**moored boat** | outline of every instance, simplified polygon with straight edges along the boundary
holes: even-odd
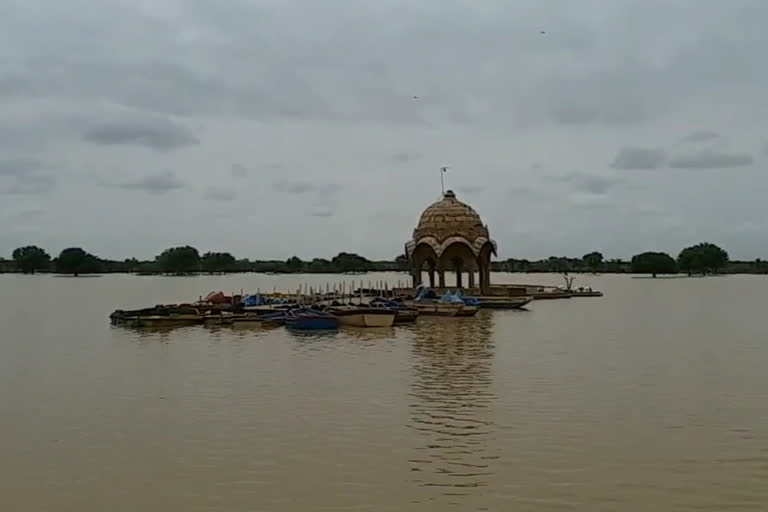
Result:
[[[387,308],[377,307],[371,307],[351,305],[352,306],[333,306],[328,308],[327,311],[339,319],[340,324],[358,327],[390,327],[394,324],[397,313],[393,310]]]
[[[126,317],[113,323],[124,325],[135,327],[177,327],[195,325],[202,323],[202,315],[171,314],[173,315],[149,315],[130,317]]]
[[[263,326],[280,326],[285,325],[286,321],[286,313],[281,311],[262,315],[259,316],[259,320]]]
[[[210,311],[203,316],[203,323],[207,325],[228,325],[233,323],[234,319],[237,315],[233,313],[226,311]]]
[[[469,305],[465,304],[461,309],[459,309],[455,316],[458,317],[471,317],[476,315],[479,311],[479,307],[475,305]]]
[[[407,305],[416,309],[417,309],[420,315],[437,316],[455,316],[466,306],[461,303],[447,303],[436,301],[427,301],[412,301],[407,303]]]
[[[374,307],[381,307],[390,309],[396,312],[394,324],[410,323],[415,321],[419,315],[419,311],[417,308],[406,305],[401,302],[386,299],[378,296],[370,301],[370,305]]]
[[[203,323],[203,315],[195,308],[188,306],[165,306],[159,305],[152,308],[148,308],[137,310],[116,310],[110,315],[110,319],[113,324],[140,327],[153,327],[176,326],[194,325]]]
[[[574,290],[570,290],[573,297],[603,297],[604,293],[590,288],[581,288],[581,287]]]
[[[337,329],[339,325],[339,318],[327,312],[306,308],[301,308],[288,311],[285,315],[285,322],[286,326],[293,329],[308,330],[326,330]]]
[[[477,298],[479,308],[494,309],[518,309],[522,308],[528,304],[533,300],[533,297],[527,296],[521,296],[517,297],[481,297]]]
[[[236,326],[247,326],[262,325],[262,318],[258,315],[251,313],[234,314],[231,319],[231,325]]]

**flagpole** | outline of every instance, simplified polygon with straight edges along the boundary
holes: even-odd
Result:
[[[444,180],[444,173],[446,172],[447,168],[445,167],[441,167],[440,169],[441,185],[441,189],[442,195],[445,195]]]

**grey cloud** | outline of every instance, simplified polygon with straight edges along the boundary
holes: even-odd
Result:
[[[627,100],[622,100],[613,104],[609,103],[601,102],[593,106],[574,104],[562,106],[554,110],[552,114],[555,120],[564,124],[588,124],[592,123],[619,124],[637,122],[646,118],[646,114],[643,107]]]
[[[705,130],[701,130],[699,131],[695,131],[686,136],[682,140],[685,142],[703,142],[715,139],[720,138],[720,136],[717,132]]]
[[[31,208],[19,211],[11,215],[10,217],[15,220],[22,222],[28,220],[34,220],[38,219],[43,216],[46,212],[42,209],[36,208]]]
[[[684,169],[707,169],[730,168],[749,166],[753,164],[754,160],[752,156],[748,154],[738,153],[730,153],[706,150],[691,155],[674,158],[669,162],[669,166],[673,168]]]
[[[248,169],[244,166],[240,164],[232,164],[230,171],[233,177],[238,178],[243,178],[247,177],[248,173]]]
[[[601,195],[606,193],[610,188],[616,185],[616,181],[604,177],[596,176],[588,176],[583,179],[580,185],[583,190],[593,194]]]
[[[558,109],[553,112],[553,117],[558,121],[565,124],[583,124],[592,122],[596,120],[598,116],[598,111],[593,108],[581,106],[566,106]]]
[[[171,171],[166,171],[157,174],[145,176],[139,180],[115,185],[116,187],[128,190],[142,191],[153,194],[162,194],[185,187],[184,185]]]
[[[3,191],[7,194],[14,195],[42,195],[47,193],[54,189],[57,183],[56,179],[52,176],[44,174],[24,174],[16,177],[14,182]]]
[[[768,141],[763,147],[763,153],[766,155],[768,155]]]
[[[288,182],[282,181],[274,184],[274,189],[277,191],[295,195],[318,191],[318,186],[309,182]]]
[[[332,209],[328,208],[319,208],[310,212],[310,215],[314,217],[321,218],[328,218],[334,216],[335,213]]]
[[[392,158],[395,162],[402,163],[406,163],[414,161],[421,160],[423,157],[422,153],[414,151],[404,151],[393,154]]]
[[[459,191],[465,194],[470,195],[483,192],[488,188],[486,186],[478,185],[465,185],[459,187]]]
[[[33,159],[8,159],[4,160],[0,160],[0,176],[12,176],[16,177],[25,175],[37,171],[42,167],[42,163],[40,161]]]
[[[750,151],[764,163],[767,67],[756,65],[768,44],[768,1],[746,0],[736,9],[721,0],[640,1],[539,2],[524,0],[511,7],[498,0],[468,10],[469,2],[380,3],[300,1],[294,9],[275,1],[232,0],[228,2],[159,0],[149,9],[143,2],[4,2],[0,24],[0,158],[29,155],[57,164],[55,174],[44,165],[23,172],[40,177],[17,183],[18,168],[0,176],[0,191],[52,191],[47,210],[68,212],[71,223],[37,222],[32,236],[53,247],[66,238],[110,248],[118,258],[123,249],[151,256],[172,237],[260,257],[324,253],[344,244],[346,232],[365,232],[370,213],[388,205],[396,212],[376,219],[377,237],[361,237],[358,249],[368,256],[391,256],[435,195],[437,170],[421,169],[395,179],[380,172],[383,166],[401,174],[428,158],[445,158],[470,171],[448,178],[451,184],[486,185],[485,194],[465,197],[490,221],[504,257],[533,257],[579,250],[580,244],[603,247],[607,255],[626,256],[648,244],[671,250],[692,236],[713,239],[746,219],[760,218],[765,178],[746,167],[752,188],[697,171],[697,195],[681,206],[690,176],[666,171],[663,188],[632,171],[607,170],[622,146],[649,148],[648,152],[619,154],[615,168],[664,169],[663,148],[681,157],[702,149],[739,151],[725,145],[725,138],[682,143],[681,139],[693,130],[716,129],[747,145],[755,133],[763,136]],[[226,238],[215,219],[221,214],[258,223],[246,197],[268,210],[281,209],[281,223],[259,223],[263,235],[276,242],[265,246],[252,237]],[[93,174],[128,190],[172,190],[182,184],[175,178],[141,182],[143,174],[173,168],[187,186],[137,210],[133,200],[150,196],[94,190]],[[659,221],[621,210],[649,198],[680,219],[674,241]],[[768,253],[768,239],[733,235],[733,257]],[[229,203],[201,200],[209,184],[235,191],[240,200]],[[549,181],[544,174],[553,169],[581,169],[598,177],[574,177],[572,183]],[[35,207],[42,201],[3,195],[0,210]],[[166,137],[162,128],[140,129],[158,118],[184,130],[182,135]],[[321,240],[307,235],[306,220],[334,228]],[[119,234],[140,221],[145,228],[128,243]],[[511,169],[510,161],[545,163],[541,169]],[[311,219],[326,206],[334,208],[333,222]],[[142,173],[129,174],[110,163],[120,158]],[[510,199],[525,213],[524,219],[508,215]],[[585,205],[606,206],[599,216],[589,211]],[[521,244],[515,233],[521,229],[532,234]],[[232,168],[232,163],[247,165],[247,172]],[[329,12],[344,10],[343,20]],[[408,160],[423,151],[421,162]]]
[[[658,169],[664,165],[666,158],[666,153],[662,150],[647,148],[627,147],[621,149],[612,163],[612,167],[617,169],[632,170],[641,170]]]
[[[126,144],[144,146],[157,151],[169,151],[185,146],[198,144],[199,140],[181,126],[165,119],[159,118],[144,118],[146,119],[117,120],[95,126],[89,129],[82,137],[87,141],[95,144],[108,145],[121,145]]]
[[[434,125],[443,121],[464,122],[508,121],[517,111],[566,123],[624,123],[652,117],[681,96],[707,87],[707,80],[696,80],[702,74],[718,83],[743,75],[765,77],[749,59],[728,58],[743,55],[743,46],[757,45],[762,32],[746,18],[761,19],[762,9],[752,5],[737,16],[748,35],[732,43],[720,42],[716,29],[704,45],[669,42],[665,35],[676,28],[653,8],[641,10],[631,3],[604,14],[610,30],[565,11],[553,17],[545,38],[530,28],[539,16],[522,9],[514,15],[490,9],[468,10],[457,4],[447,7],[430,4],[413,12],[397,31],[388,23],[369,23],[394,15],[384,8],[366,9],[344,3],[350,22],[344,24],[307,2],[301,9],[307,19],[313,19],[312,30],[305,30],[290,9],[241,1],[213,7],[192,0],[169,16],[162,8],[149,17],[130,4],[89,10],[89,16],[73,20],[66,9],[50,6],[44,21],[33,10],[13,9],[6,13],[8,41],[19,40],[35,66],[28,78],[50,93],[70,97],[96,98],[149,111],[191,116],[371,121]],[[729,64],[729,78],[712,73],[711,47],[720,45],[719,59]],[[690,3],[667,9],[671,16],[689,13]],[[661,49],[646,43],[650,33],[659,35]],[[288,25],[303,34],[301,38],[276,28]],[[42,25],[47,37],[35,39],[32,34]],[[60,58],[61,47],[74,49],[67,59]],[[152,57],[145,55],[144,47],[152,47]],[[585,17],[595,9],[585,8]]]
[[[4,194],[17,195],[37,195],[44,194],[51,191],[56,186],[56,179],[51,175],[39,172],[44,167],[42,162],[34,159],[9,159],[7,160],[0,160],[0,177],[6,177],[9,181],[8,185],[0,189]]]
[[[613,177],[582,173],[578,172],[574,172],[558,178],[561,181],[572,184],[577,191],[584,192],[595,195],[604,195],[612,188],[622,182],[620,179]]]
[[[232,201],[235,197],[235,193],[233,190],[220,188],[216,187],[210,187],[205,191],[204,198],[217,201]]]
[[[291,195],[299,195],[311,193],[332,193],[340,190],[341,186],[337,184],[330,183],[326,184],[319,184],[307,181],[293,181],[281,180],[273,183],[273,188],[275,191]]]
[[[4,77],[0,77],[0,98],[4,97],[11,98],[34,94],[36,89],[34,84],[29,80],[13,76],[8,76]]]

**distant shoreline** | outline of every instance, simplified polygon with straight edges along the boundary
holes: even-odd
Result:
[[[305,271],[287,272],[239,271],[215,272],[194,272],[180,273],[113,271],[77,275],[46,271],[38,271],[33,274],[25,274],[19,271],[0,271],[0,275],[10,275],[49,276],[59,278],[90,278],[101,277],[105,275],[130,275],[138,277],[176,277],[181,278],[215,276],[250,274],[256,274],[268,276],[315,275],[332,275],[361,276],[374,273],[398,274],[410,277],[410,272],[399,270],[372,270],[357,272]],[[768,272],[723,272],[715,274],[696,274],[688,275],[683,273],[675,274],[660,274],[655,277],[648,274],[625,272],[604,272],[570,271],[569,274],[584,276],[617,275],[625,275],[633,279],[649,279],[653,280],[676,279],[685,279],[711,277],[725,277],[731,275],[743,275],[768,276]],[[528,271],[516,271],[492,270],[493,273],[502,274],[562,275],[564,272],[540,270]]]

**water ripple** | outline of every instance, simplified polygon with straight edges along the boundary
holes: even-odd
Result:
[[[418,433],[423,442],[414,448],[416,455],[408,460],[413,474],[419,475],[412,480],[417,487],[439,489],[440,494],[454,496],[469,496],[468,490],[483,488],[488,485],[488,478],[495,473],[491,461],[498,458],[498,451],[489,447],[489,436],[493,433],[492,408],[496,396],[492,391],[491,361],[493,356],[493,345],[490,338],[492,315],[483,314],[472,321],[460,319],[426,321],[430,323],[413,339],[411,360],[412,376],[409,410],[411,415],[408,427]]]

